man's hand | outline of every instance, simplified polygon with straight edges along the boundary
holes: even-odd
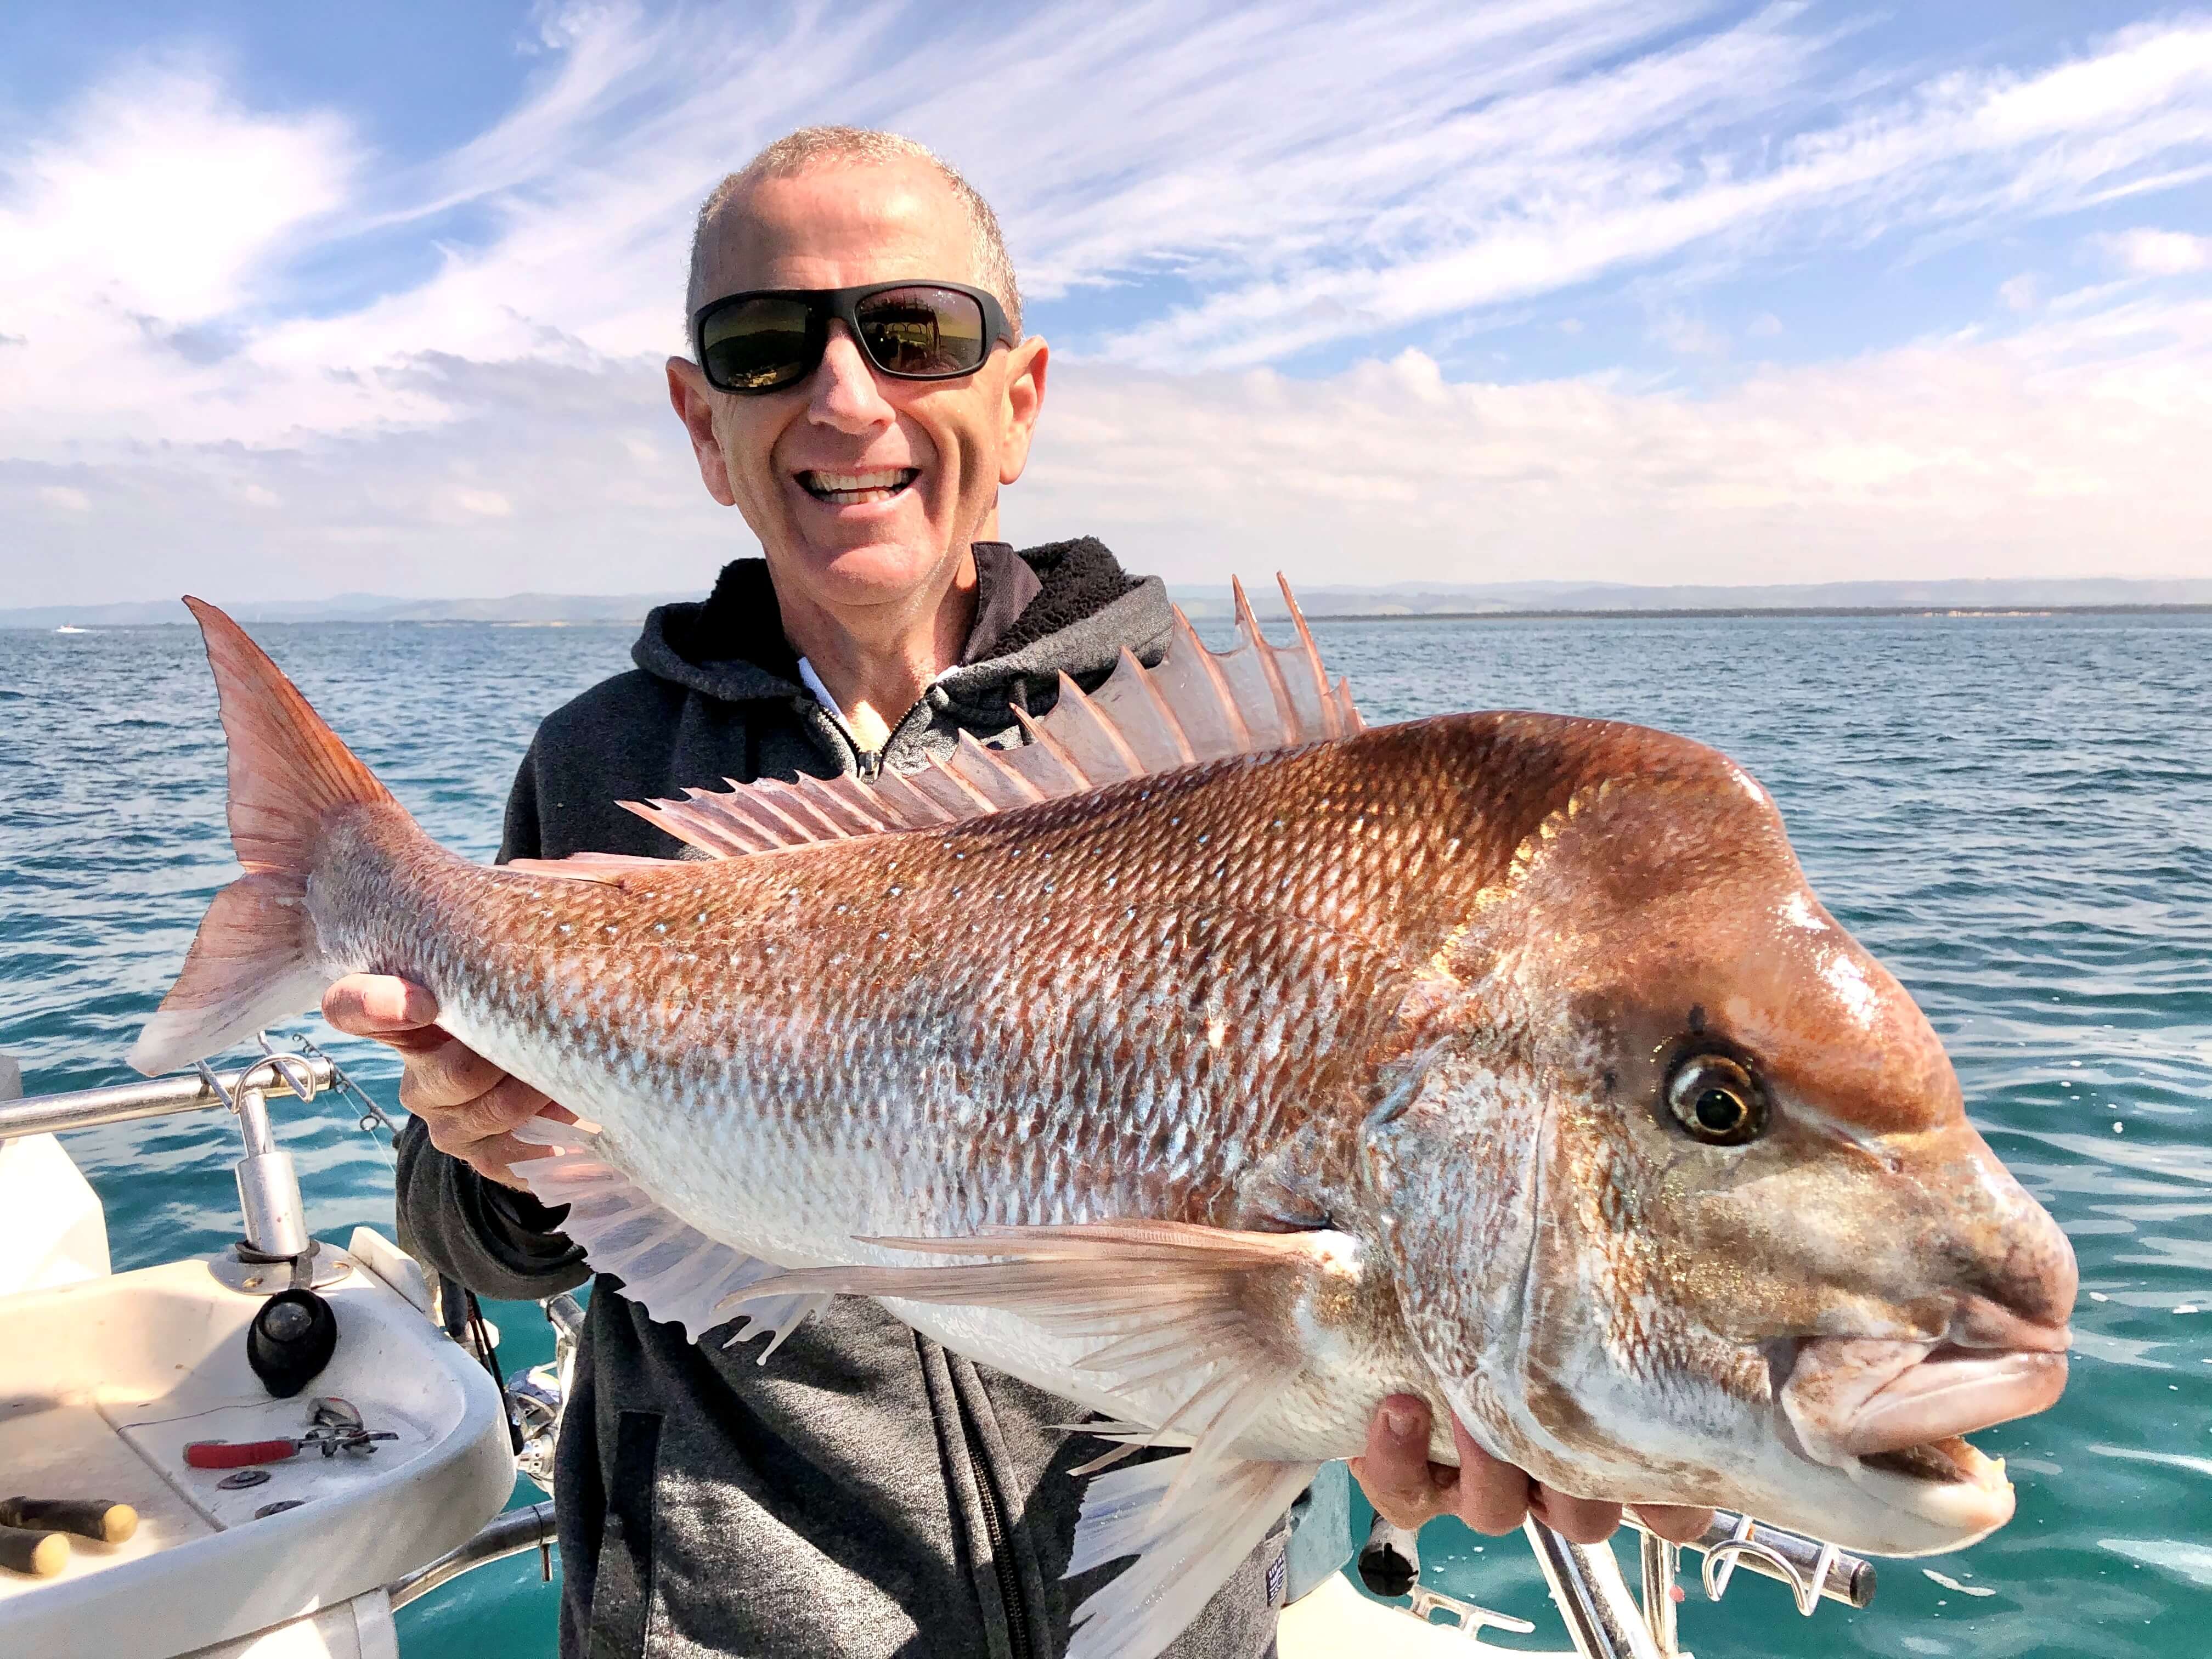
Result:
[[[325,992],[321,1010],[331,1024],[344,1032],[383,1042],[406,1059],[398,1100],[406,1111],[422,1119],[435,1148],[467,1164],[489,1180],[522,1191],[526,1184],[510,1172],[512,1163],[545,1155],[543,1149],[516,1139],[512,1130],[542,1111],[567,1121],[574,1115],[549,1102],[548,1097],[509,1075],[435,1026],[439,1005],[425,988],[393,976],[359,975],[340,979]]]
[[[1371,1420],[1366,1450],[1349,1465],[1376,1510],[1394,1525],[1413,1531],[1437,1514],[1453,1513],[1478,1533],[1496,1535],[1513,1531],[1530,1515],[1575,1543],[1595,1544],[1610,1536],[1622,1521],[1621,1504],[1570,1497],[1537,1483],[1522,1470],[1492,1456],[1474,1443],[1455,1417],[1450,1426],[1460,1461],[1457,1469],[1428,1462],[1432,1416],[1426,1402],[1413,1395],[1393,1395],[1384,1401]],[[1711,1510],[1668,1505],[1634,1505],[1638,1518],[1654,1533],[1679,1543],[1700,1536],[1711,1522]]]

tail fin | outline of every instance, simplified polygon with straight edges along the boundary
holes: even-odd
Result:
[[[235,854],[246,873],[219,892],[203,921],[179,978],[131,1051],[130,1064],[149,1076],[207,1057],[253,1030],[315,1003],[326,979],[315,957],[312,925],[305,903],[309,868],[322,824],[331,811],[347,805],[390,802],[390,794],[313,711],[304,697],[237,624],[213,605],[189,597],[184,600],[199,623],[216,684],[228,752],[228,820]]]

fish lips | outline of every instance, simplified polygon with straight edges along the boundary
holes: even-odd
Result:
[[[2024,1341],[2002,1347],[1861,1338],[1814,1338],[1798,1344],[1777,1399],[1803,1451],[1816,1462],[1840,1468],[1855,1460],[1877,1458],[1894,1472],[1938,1480],[1972,1478],[1948,1443],[1966,1434],[2044,1411],[2058,1400],[2069,1373],[2065,1332],[2025,1328],[2006,1334]]]
[[[1970,1342],[1826,1337],[1805,1339],[1771,1353],[1780,1439],[1797,1459],[1832,1469],[1850,1485],[1827,1490],[1799,1516],[1813,1531],[1869,1553],[1908,1557],[1944,1553],[1969,1546],[2010,1520],[2016,1499],[2001,1461],[1984,1455],[1962,1436],[2045,1409],[2057,1401],[2067,1378],[2066,1331],[2014,1322],[1986,1332],[1963,1319],[1953,1327],[1960,1334],[2001,1336],[2007,1346],[1983,1347]],[[1807,1495],[1801,1480],[1784,1476],[1783,1490],[1795,1498]]]

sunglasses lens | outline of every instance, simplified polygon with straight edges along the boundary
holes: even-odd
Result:
[[[948,289],[919,283],[882,291],[863,299],[857,307],[860,334],[870,358],[886,374],[913,378],[946,378],[970,373],[981,365],[988,351],[982,307],[973,297]]]
[[[754,392],[770,390],[804,379],[813,367],[808,304],[802,301],[763,295],[708,314],[702,327],[702,367],[711,385],[727,391]]]

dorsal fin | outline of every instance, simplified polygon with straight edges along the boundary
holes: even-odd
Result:
[[[908,773],[884,772],[872,787],[854,777],[732,784],[728,793],[688,789],[682,799],[620,804],[710,858],[727,858],[828,840],[954,823],[1197,763],[1350,735],[1364,728],[1346,682],[1330,685],[1317,647],[1286,581],[1278,577],[1299,642],[1281,647],[1266,641],[1240,582],[1233,583],[1239,639],[1224,653],[1210,652],[1178,607],[1167,653],[1158,666],[1147,671],[1127,648],[1099,691],[1089,695],[1063,672],[1054,708],[1041,720],[1014,711],[1030,741],[1018,749],[989,750],[964,732],[953,755]]]

